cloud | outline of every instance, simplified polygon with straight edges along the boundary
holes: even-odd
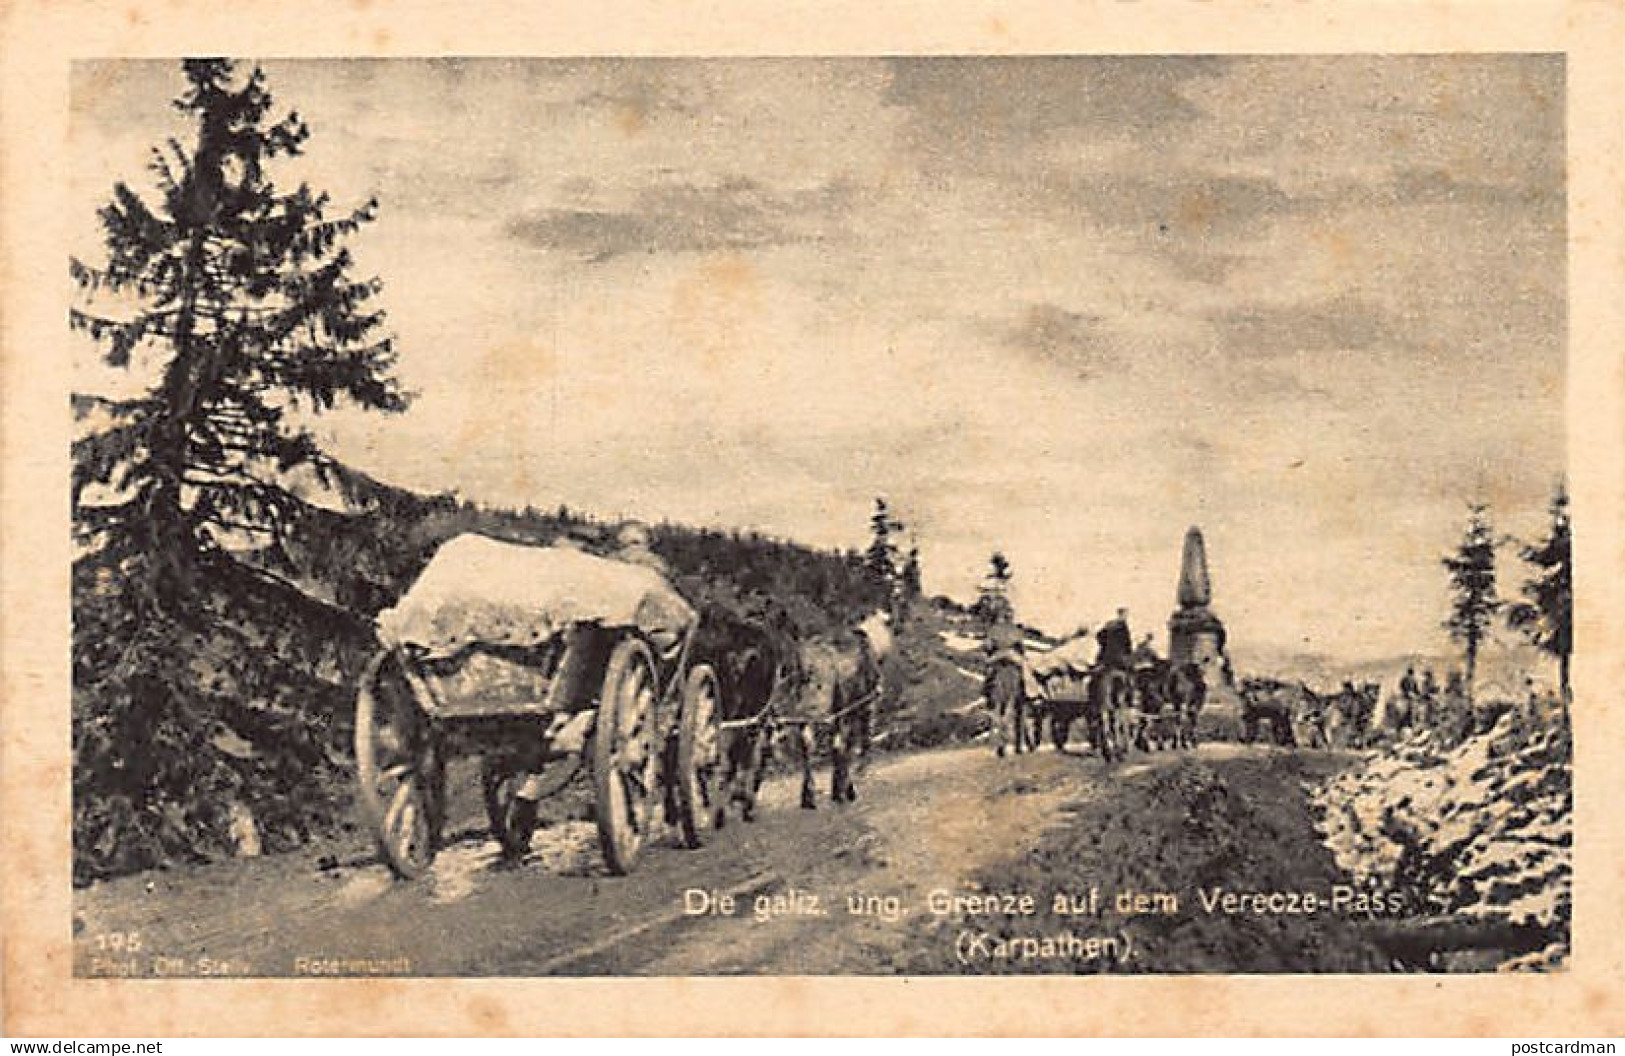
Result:
[[[490,498],[760,528],[825,545],[859,545],[874,494],[886,494],[920,535],[930,589],[973,590],[995,545],[1015,559],[1023,616],[1090,621],[1120,602],[1147,614],[1167,611],[1184,525],[1206,527],[1224,614],[1239,644],[1344,637],[1352,650],[1386,649],[1437,634],[1437,550],[1455,541],[1462,496],[1482,492],[1516,532],[1521,509],[1535,517],[1563,460],[1564,320],[1562,57],[1325,56],[1196,58],[654,59],[275,62],[278,97],[309,114],[319,137],[299,170],[342,202],[377,192],[385,212],[359,239],[358,260],[383,272],[405,380],[426,394],[408,415],[356,425],[334,448],[383,476]],[[178,74],[170,64],[96,63],[74,66],[73,250],[91,256],[101,244],[94,211],[114,179],[141,173],[147,144],[171,127]]]
[[[1048,302],[1029,305],[1015,317],[981,323],[980,329],[1003,346],[1069,372],[1082,380],[1096,377],[1116,363],[1119,357],[1101,315],[1073,311]]]
[[[1295,193],[1336,192],[1352,184],[1384,185],[1407,170],[1447,171],[1459,179],[1499,187],[1554,188],[1562,184],[1564,169],[1564,74],[1562,56],[1460,55],[1442,56],[1262,56],[1236,59],[1221,77],[1189,82],[1184,90],[1194,104],[1213,117],[1168,147],[1183,162],[1273,174]]]
[[[1271,218],[1287,214],[1299,206],[1272,178],[1189,170],[1149,176],[1131,175],[1109,175],[1074,181],[1057,203],[1066,208],[1081,208],[1100,222],[1115,227],[1141,229],[1166,241],[1242,233]]]
[[[1332,394],[1325,386],[1306,382],[1295,373],[1262,364],[1236,364],[1225,371],[1229,387],[1242,400],[1266,399],[1289,400],[1296,402],[1331,399]]]
[[[578,96],[574,104],[579,108],[608,111],[626,132],[640,130],[654,115],[692,117],[700,111],[700,104],[695,95],[672,77],[655,75],[672,72],[675,68],[665,64],[647,62],[634,64],[622,60],[609,62],[594,71],[601,85],[593,87]]]
[[[1183,280],[1211,286],[1221,286],[1236,269],[1248,259],[1245,255],[1169,244],[1162,247],[1161,255],[1177,277]]]
[[[1214,328],[1220,350],[1242,357],[1262,357],[1309,352],[1360,352],[1409,345],[1410,338],[1385,309],[1354,295],[1341,295],[1331,298],[1286,305],[1249,304],[1208,313],[1207,319]]]
[[[749,178],[732,177],[711,185],[670,181],[642,187],[633,192],[630,204],[620,208],[549,208],[529,212],[509,222],[509,235],[532,247],[573,251],[597,262],[640,251],[677,253],[749,248],[823,240],[840,232],[860,193],[851,181],[835,180],[807,189],[778,193]],[[577,180],[570,189],[576,197],[591,192]]]
[[[1147,61],[1130,57],[1068,57],[932,57],[892,59],[885,101],[912,112],[915,145],[931,153],[937,145],[1005,144],[1030,145],[1053,132],[1079,131],[1114,134],[1141,133],[1194,122],[1204,114],[1182,91],[1188,81],[1221,73],[1228,59],[1196,56]]]
[[[1459,178],[1449,170],[1437,168],[1405,168],[1396,171],[1391,182],[1375,191],[1370,197],[1383,202],[1402,205],[1444,203],[1462,205],[1532,209],[1543,212],[1555,211],[1561,216],[1565,199],[1562,178],[1549,182],[1467,180]],[[1349,197],[1359,198],[1357,192]]]

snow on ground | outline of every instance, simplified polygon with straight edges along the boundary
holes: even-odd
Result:
[[[1547,968],[1566,961],[1572,885],[1572,753],[1566,724],[1544,725],[1510,711],[1491,729],[1454,746],[1440,742],[1433,731],[1421,732],[1331,780],[1312,793],[1322,810],[1321,834],[1340,866],[1352,876],[1394,886],[1414,885],[1424,891],[1430,913],[1514,925],[1550,927],[1559,939],[1540,952],[1505,962],[1503,969]]]
[[[954,630],[939,630],[938,635],[945,647],[951,651],[961,653],[982,653],[986,647],[986,641],[983,637]],[[1021,643],[1023,651],[1030,655],[1049,652],[1053,647],[1049,642],[1029,636],[1024,638]]]

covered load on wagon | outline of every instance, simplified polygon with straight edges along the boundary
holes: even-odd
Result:
[[[1088,635],[1077,635],[1059,644],[1048,652],[1035,656],[1029,661],[1032,671],[1045,688],[1045,695],[1052,700],[1086,700],[1087,680],[1094,658],[1095,645]]]
[[[535,547],[507,542],[469,533],[445,542],[399,602],[377,616],[378,636],[387,646],[415,646],[431,657],[451,656],[469,645],[532,647],[544,643],[570,626],[587,623],[636,629],[664,648],[678,642],[696,621],[696,613],[657,570],[562,547]]]

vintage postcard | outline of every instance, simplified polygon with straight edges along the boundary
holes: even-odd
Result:
[[[13,11],[6,47],[5,1020],[15,1033],[1619,1033],[1619,853],[1621,617],[1620,8],[1535,2],[1488,5],[949,7],[918,23],[902,8],[681,10],[521,12],[388,3],[335,13],[281,4],[253,27],[178,8]]]

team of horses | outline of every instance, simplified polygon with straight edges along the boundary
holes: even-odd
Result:
[[[816,809],[813,761],[826,751],[831,761],[829,799],[840,804],[857,799],[856,772],[870,745],[875,708],[883,688],[883,662],[893,646],[889,616],[877,612],[849,629],[811,637],[797,637],[783,617],[747,620],[719,608],[704,613],[695,649],[717,672],[724,720],[722,790],[714,822],[724,824],[729,806],[751,821],[767,766],[777,755],[793,759],[801,773],[800,806]],[[1152,657],[1127,667],[1063,665],[1040,673],[1016,650],[1005,649],[991,657],[984,679],[984,699],[994,719],[997,753],[1038,751],[1046,735],[1057,749],[1067,750],[1075,724],[1082,718],[1091,750],[1111,761],[1123,758],[1131,746],[1143,751],[1194,748],[1198,739],[1198,716],[1209,696],[1201,666]],[[1347,684],[1335,693],[1319,693],[1303,683],[1251,677],[1240,684],[1242,741],[1317,748],[1361,747],[1390,727],[1404,728],[1415,719],[1403,702],[1381,699],[1377,683]]]
[[[1195,747],[1198,715],[1206,699],[1206,685],[1200,667],[1193,663],[1175,664],[1160,658],[1129,668],[1095,666],[1087,670],[1065,667],[1037,676],[1017,653],[1008,649],[992,658],[984,682],[984,697],[995,718],[995,748],[1002,756],[1008,745],[1018,754],[1038,749],[1046,722],[1052,743],[1059,750],[1065,750],[1077,719],[1084,718],[1091,747],[1109,761],[1124,757],[1130,744],[1144,751]]]
[[[1429,729],[1457,741],[1465,738],[1494,708],[1477,712],[1461,691],[1450,686],[1437,691],[1408,691],[1403,687],[1384,694],[1378,682],[1347,682],[1335,692],[1319,692],[1301,681],[1249,677],[1241,683],[1243,739],[1254,741],[1266,736],[1278,745],[1331,749],[1361,749],[1404,736],[1416,730]]]
[[[1347,684],[1334,693],[1319,693],[1304,683],[1265,678],[1248,678],[1241,685],[1243,741],[1254,742],[1266,735],[1277,745],[1317,748],[1364,748],[1390,724],[1397,729],[1410,726],[1411,717],[1392,703],[1380,715],[1381,693],[1378,683]]]
[[[800,806],[817,808],[813,763],[822,750],[831,760],[829,799],[839,804],[857,799],[856,771],[869,750],[875,707],[883,691],[883,663],[893,644],[889,616],[878,612],[845,631],[805,638],[795,635],[783,617],[745,620],[719,609],[705,612],[695,650],[717,671],[724,718],[722,788],[715,821],[721,826],[731,805],[750,821],[767,766],[777,755],[793,759],[801,773]],[[1198,742],[1198,717],[1209,696],[1201,666],[1153,657],[1126,667],[1066,665],[1038,674],[1018,650],[1004,649],[991,658],[984,679],[984,700],[995,721],[994,740],[998,754],[1036,752],[1047,734],[1056,749],[1067,750],[1077,720],[1083,719],[1090,748],[1110,761],[1123,758],[1131,746],[1143,751],[1193,748]],[[1376,682],[1346,683],[1338,692],[1320,693],[1302,682],[1250,677],[1239,684],[1241,741],[1268,740],[1285,747],[1359,748],[1390,733],[1404,732],[1418,721],[1416,702],[1394,696],[1384,699]]]
[[[813,761],[826,751],[831,761],[829,800],[840,804],[857,799],[856,771],[869,750],[875,707],[883,691],[883,662],[893,646],[889,616],[880,612],[843,631],[811,637],[796,636],[783,617],[746,620],[717,608],[704,613],[695,649],[717,672],[723,715],[721,789],[714,822],[722,826],[731,806],[747,821],[752,819],[767,766],[777,755],[793,759],[801,773],[800,806],[816,809]],[[993,717],[997,754],[1036,752],[1047,734],[1056,749],[1066,750],[1078,719],[1084,720],[1090,750],[1111,761],[1123,758],[1131,746],[1143,751],[1194,748],[1198,739],[1198,717],[1209,696],[1201,666],[1153,657],[1125,667],[1065,664],[1039,673],[1017,650],[1005,649],[991,657],[984,679],[984,700]],[[1377,683],[1347,684],[1335,693],[1320,693],[1303,683],[1252,677],[1240,683],[1240,739],[1250,743],[1266,738],[1283,747],[1354,748],[1412,724],[1416,718],[1406,701],[1382,700]]]
[[[743,821],[753,820],[759,791],[768,765],[779,754],[794,758],[801,772],[800,804],[805,810],[817,807],[812,765],[823,747],[831,759],[830,799],[839,804],[857,799],[856,772],[869,747],[875,706],[883,693],[883,664],[893,645],[890,615],[878,611],[850,628],[822,635],[797,636],[782,613],[747,620],[720,607],[708,607],[703,613],[695,649],[717,671],[723,719],[721,789],[712,821],[720,828],[733,806]]]

